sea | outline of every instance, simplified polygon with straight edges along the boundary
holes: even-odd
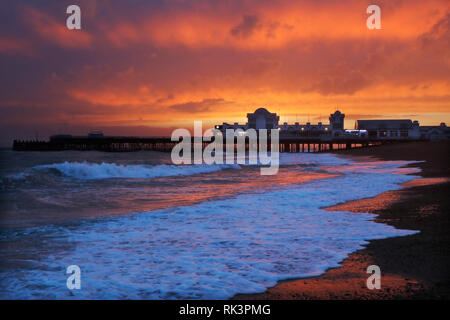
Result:
[[[257,293],[275,285],[279,280],[316,276],[339,265],[349,254],[364,247],[369,240],[411,235],[416,230],[401,230],[375,221],[375,214],[340,211],[329,211],[324,208],[354,200],[373,197],[384,192],[403,188],[399,185],[414,179],[419,169],[407,166],[408,161],[365,161],[324,153],[281,153],[278,175],[260,175],[260,165],[217,164],[173,165],[169,153],[147,151],[118,153],[106,153],[93,151],[19,152],[0,149],[0,299],[228,299],[239,293]],[[68,289],[68,266],[78,266],[80,271],[80,289]]]

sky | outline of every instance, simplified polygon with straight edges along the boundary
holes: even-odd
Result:
[[[85,134],[96,129],[110,135],[168,136],[174,128],[192,128],[193,120],[202,120],[205,129],[222,122],[246,122],[246,114],[262,107],[279,114],[281,122],[328,122],[329,115],[337,109],[346,114],[345,128],[353,128],[355,119],[402,118],[417,120],[423,125],[450,124],[450,2],[446,0],[348,0],[174,0],[168,1],[110,0],[42,0],[38,1],[2,0],[0,7],[0,146],[10,146],[13,139],[47,139],[49,135],[58,133]],[[66,7],[76,3],[81,9],[81,30],[68,30],[66,26]],[[381,9],[381,29],[368,30],[366,7],[376,3]]]

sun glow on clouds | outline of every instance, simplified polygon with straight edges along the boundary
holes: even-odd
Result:
[[[194,48],[229,47],[246,50],[275,49],[285,47],[296,41],[314,41],[369,38],[396,39],[410,40],[415,38],[433,26],[434,22],[445,14],[444,1],[433,1],[425,3],[417,1],[403,2],[396,4],[384,3],[386,8],[383,12],[383,30],[375,33],[366,29],[367,1],[344,1],[340,2],[330,1],[276,1],[259,4],[255,1],[251,7],[237,13],[232,7],[223,6],[217,7],[204,5],[188,11],[184,8],[160,12],[150,13],[137,21],[125,18],[114,26],[105,28],[107,36],[114,45],[121,46],[144,42],[159,46],[170,47],[181,45]]]
[[[356,0],[344,1],[250,1],[162,1],[130,5],[124,1],[79,1],[82,12],[82,31],[68,31],[65,26],[65,6],[60,3],[38,5],[28,0],[18,6],[13,2],[3,5],[1,14],[15,19],[3,19],[0,35],[1,66],[7,71],[0,79],[0,107],[12,138],[18,135],[14,128],[25,123],[17,114],[29,114],[26,124],[34,123],[36,128],[62,122],[80,125],[117,126],[191,126],[193,120],[203,120],[211,124],[223,121],[245,121],[245,114],[261,106],[280,114],[282,121],[305,121],[309,118],[326,120],[328,114],[338,107],[347,114],[384,117],[411,114],[424,123],[450,122],[449,78],[450,74],[449,40],[450,28],[450,4],[444,0],[377,1],[382,13],[382,30],[367,30],[366,23],[368,1]]]

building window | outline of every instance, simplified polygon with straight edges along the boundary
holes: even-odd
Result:
[[[386,130],[382,130],[379,132],[379,136],[382,137],[387,137],[387,131]]]
[[[400,132],[400,136],[403,137],[408,137],[408,130],[401,130]]]
[[[398,134],[397,130],[394,130],[390,131],[390,136],[393,137],[397,137],[398,135]]]

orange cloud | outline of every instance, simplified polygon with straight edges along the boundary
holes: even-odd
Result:
[[[24,21],[28,24],[32,31],[39,35],[42,39],[61,46],[69,48],[86,48],[90,46],[94,37],[84,30],[69,30],[64,23],[55,19],[49,15],[31,7],[24,7],[22,10],[22,16]]]
[[[130,21],[124,20],[112,25],[109,21],[104,23],[104,31],[114,45],[119,46],[136,43],[145,43],[163,47],[184,46],[195,48],[222,47],[232,47],[244,49],[274,49],[289,46],[294,42],[346,39],[360,39],[373,38],[410,40],[420,35],[445,15],[449,8],[448,2],[442,0],[418,1],[411,1],[394,4],[381,0],[382,30],[368,30],[366,25],[368,1],[353,0],[343,2],[329,1],[293,1],[255,2],[248,12],[237,12],[230,7],[221,6],[221,10],[211,6],[194,6],[190,9],[159,11],[150,13],[138,21]]]
[[[155,104],[160,99],[164,98],[161,94],[151,89],[147,86],[142,85],[134,90],[115,88],[108,88],[102,89],[96,88],[84,90],[68,90],[68,94],[72,97],[79,100],[87,102],[94,105],[104,105],[113,107],[128,106],[138,106]]]

